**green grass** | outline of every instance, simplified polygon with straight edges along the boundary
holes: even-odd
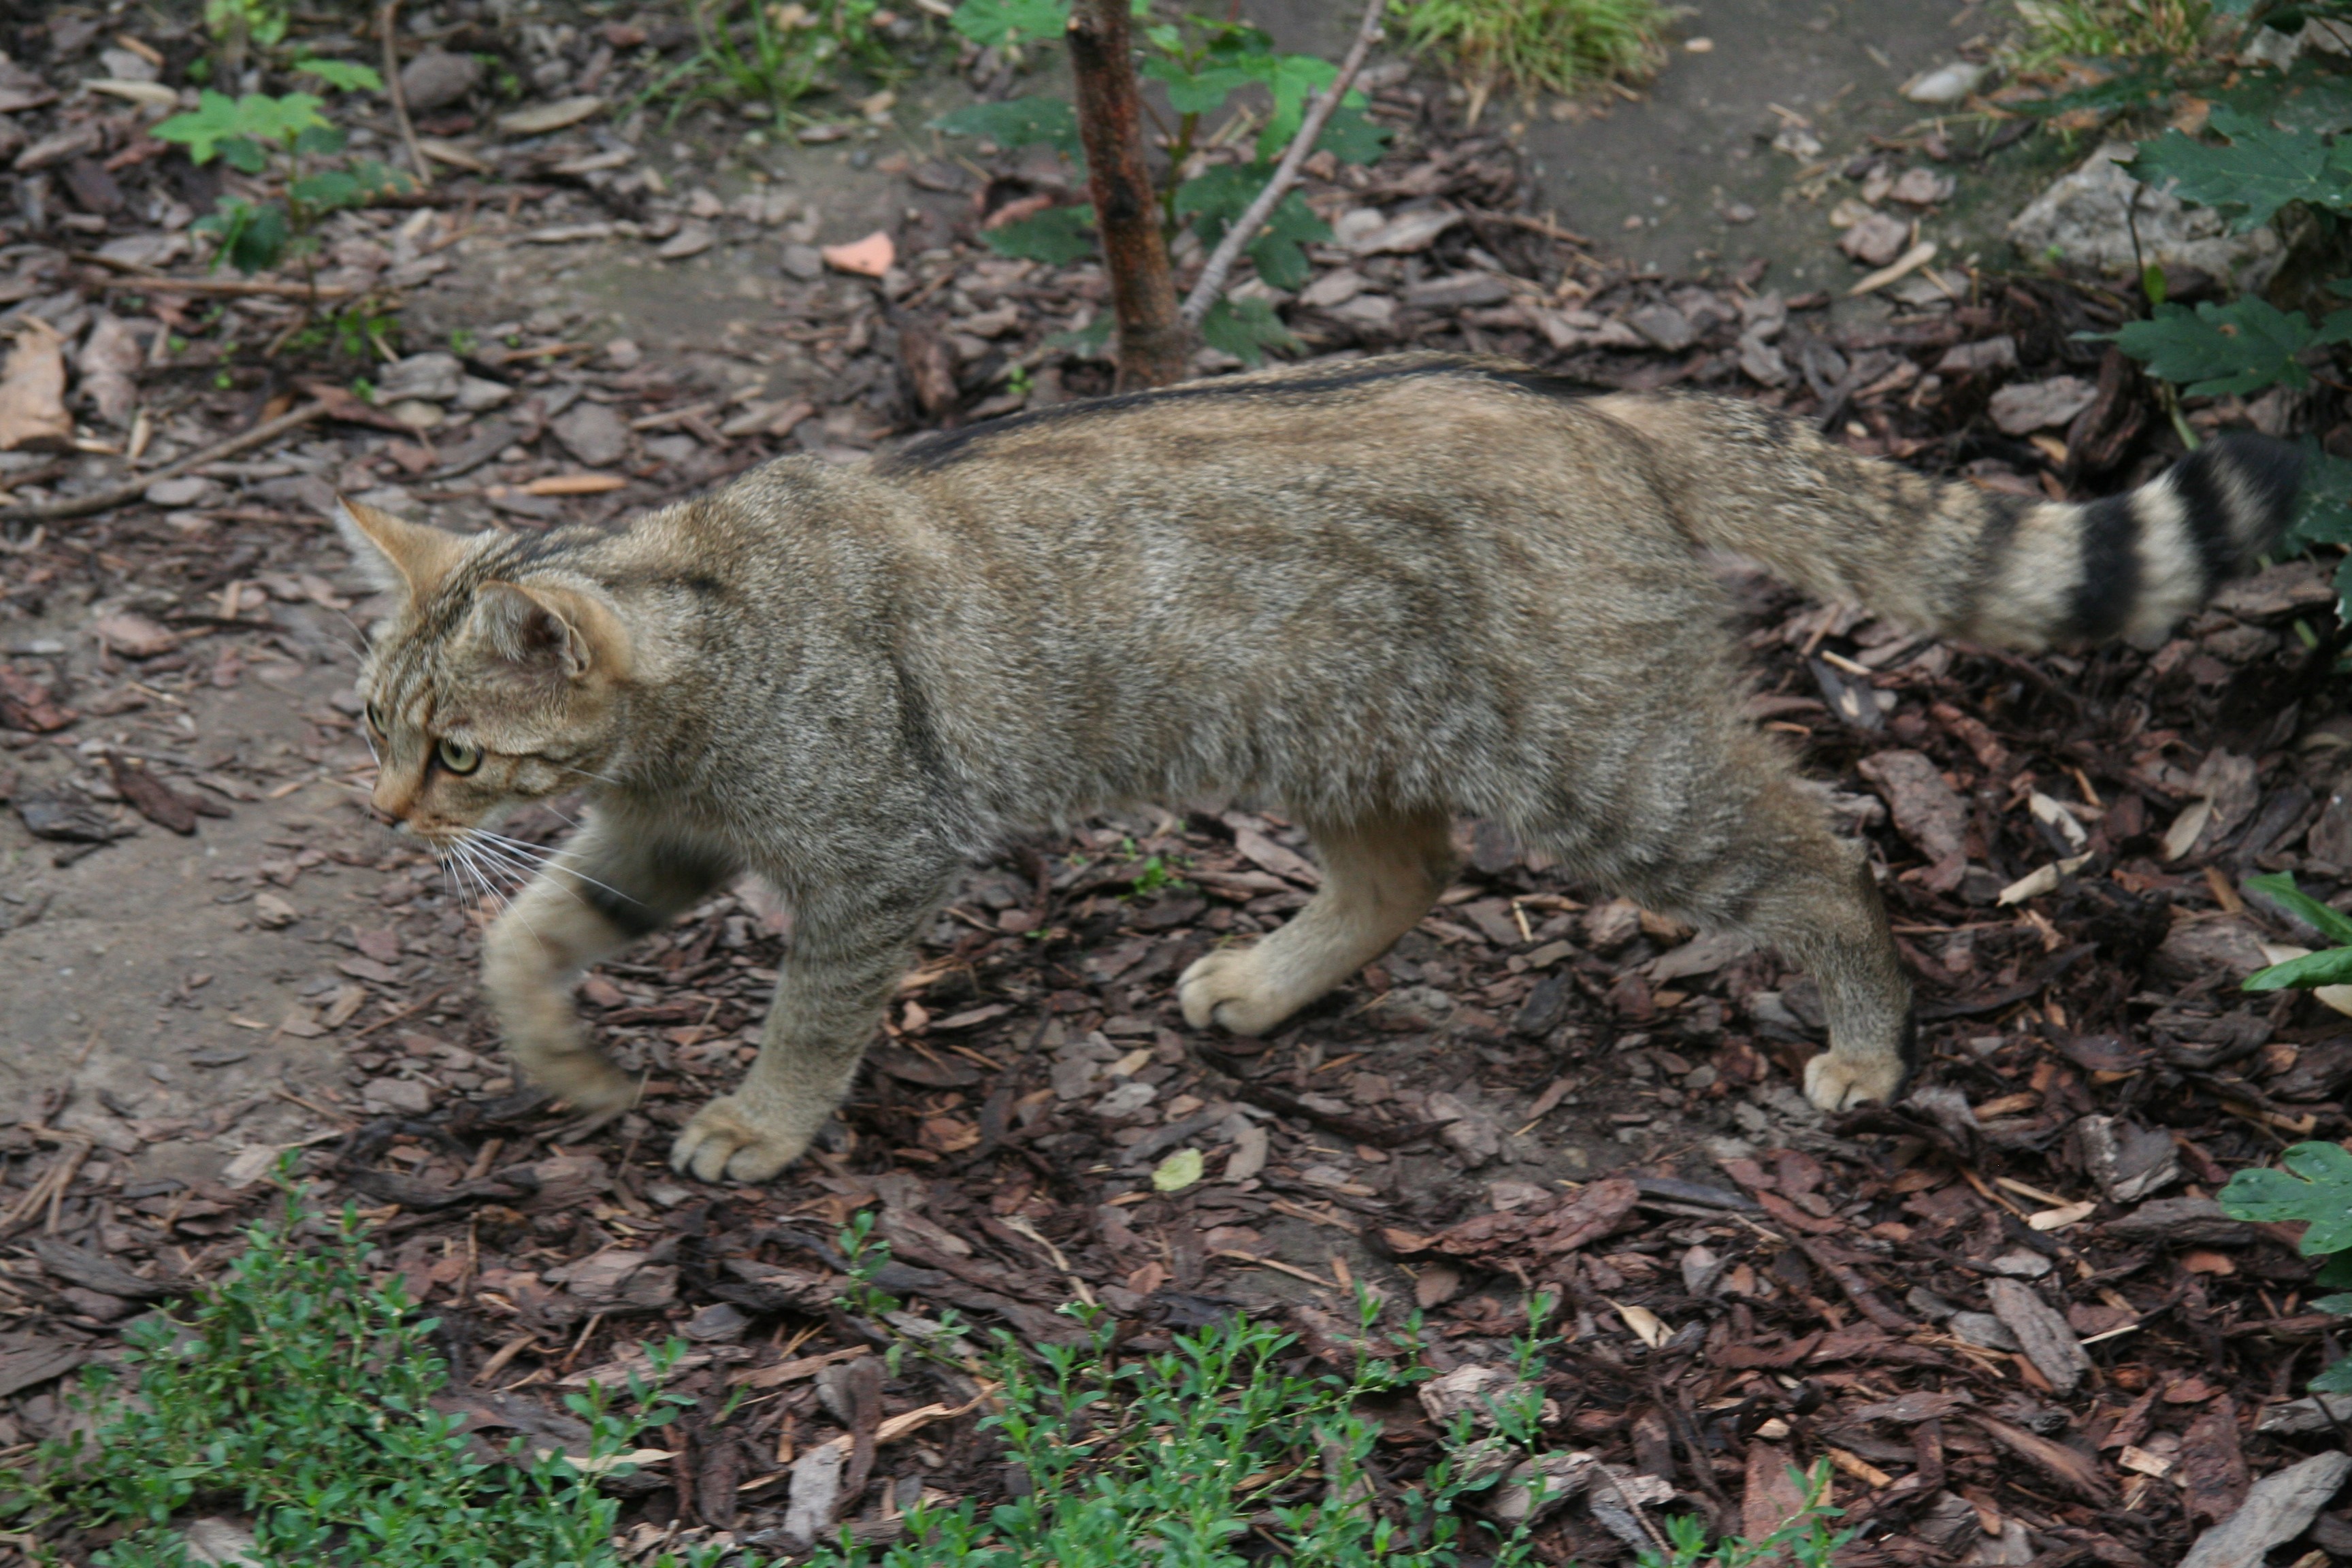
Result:
[[[598,1494],[591,1475],[623,1472],[637,1435],[680,1414],[634,1381],[625,1413],[594,1389],[565,1401],[592,1431],[587,1456],[530,1455],[518,1440],[501,1463],[474,1458],[456,1419],[431,1409],[447,1374],[395,1275],[379,1287],[374,1255],[354,1214],[307,1224],[291,1200],[287,1221],[250,1231],[248,1250],[179,1318],[158,1318],[129,1333],[131,1381],[89,1374],[82,1401],[96,1436],[44,1443],[29,1467],[0,1482],[0,1522],[53,1543],[69,1531],[107,1539],[92,1568],[181,1568],[189,1562],[181,1531],[196,1518],[234,1514],[252,1521],[254,1561],[275,1567],[394,1563],[405,1568],[619,1568],[612,1540],[618,1503]],[[905,1537],[880,1552],[843,1541],[818,1552],[821,1568],[1126,1568],[1141,1561],[1171,1568],[1451,1568],[1472,1562],[1513,1568],[1539,1561],[1528,1526],[1499,1531],[1472,1511],[1516,1465],[1554,1446],[1541,1428],[1544,1298],[1515,1346],[1518,1391],[1456,1421],[1436,1465],[1412,1479],[1381,1479],[1370,1462],[1382,1429],[1365,1400],[1405,1394],[1423,1378],[1417,1320],[1380,1345],[1378,1300],[1360,1291],[1357,1329],[1366,1351],[1348,1373],[1314,1372],[1290,1335],[1238,1315],[1174,1337],[1167,1352],[1122,1361],[1110,1316],[1090,1306],[1066,1309],[1087,1331],[1077,1344],[1024,1346],[999,1330],[983,1368],[997,1387],[982,1429],[1030,1485],[1026,1495],[984,1510],[971,1500],[911,1510]],[[1823,1568],[1846,1536],[1831,1534],[1826,1465],[1807,1482],[1805,1509],[1766,1540],[1710,1542],[1694,1516],[1664,1519],[1668,1551],[1643,1554],[1644,1568],[1742,1568],[1783,1554],[1801,1568]],[[855,1279],[841,1305],[859,1316],[894,1311],[899,1304],[873,1283],[888,1253],[866,1226],[842,1236]],[[705,1546],[653,1559],[655,1568],[714,1568],[727,1549]],[[684,1346],[647,1347],[657,1379]]]
[[[807,96],[840,89],[839,71],[847,66],[887,86],[911,74],[874,25],[883,0],[814,0],[788,4],[768,0],[690,0],[690,14],[700,44],[694,55],[647,89],[639,101],[672,97],[671,120],[697,101],[714,100],[764,106],[780,127],[805,126],[814,121],[796,106]]]
[[[603,1568],[621,1563],[610,1542],[617,1507],[562,1455],[530,1458],[518,1446],[506,1463],[474,1458],[457,1418],[436,1413],[428,1402],[446,1383],[446,1365],[427,1348],[434,1321],[416,1317],[396,1276],[381,1288],[372,1280],[372,1250],[348,1210],[315,1251],[297,1245],[294,1221],[254,1229],[248,1248],[221,1282],[198,1293],[184,1319],[152,1321],[126,1333],[135,1388],[91,1373],[83,1397],[97,1436],[45,1443],[0,1503],[13,1529],[50,1536],[63,1529],[121,1531],[89,1560],[100,1568],[176,1568],[189,1562],[179,1530],[198,1516],[236,1513],[251,1517],[257,1560],[273,1566],[400,1563],[403,1568]],[[591,1469],[630,1449],[635,1433],[676,1414],[640,1391],[635,1413],[614,1411],[596,1389],[566,1401],[592,1428]],[[683,1346],[655,1353],[657,1366]],[[665,1564],[714,1561],[709,1553]]]
[[[2024,31],[2015,57],[2020,67],[2032,69],[2065,58],[2134,59],[2151,58],[2188,59],[2203,51],[2215,8],[2206,0],[2014,0]]]
[[[1663,39],[1673,12],[1656,0],[1391,0],[1391,9],[1410,48],[1435,55],[1465,80],[1477,102],[1506,87],[1528,98],[1543,91],[1570,96],[1605,81],[1640,82],[1655,74],[1666,58]]]

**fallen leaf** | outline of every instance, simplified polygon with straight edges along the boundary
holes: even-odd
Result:
[[[43,319],[22,317],[5,370],[0,372],[0,451],[25,448],[60,450],[69,448],[73,434],[72,422],[64,406],[66,374],[62,336]]]
[[[896,262],[895,244],[887,232],[877,230],[864,238],[845,244],[824,247],[820,253],[825,264],[840,271],[877,279],[883,277]]]
[[[1197,1149],[1182,1148],[1171,1152],[1155,1167],[1152,1176],[1153,1189],[1161,1193],[1180,1192],[1202,1181],[1204,1166],[1203,1156]]]

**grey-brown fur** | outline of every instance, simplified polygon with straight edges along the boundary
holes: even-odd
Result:
[[[2083,507],[2026,503],[1860,458],[1754,405],[1697,397],[1570,398],[1540,374],[1509,363],[1413,356],[1281,371],[1045,411],[843,468],[789,458],[612,533],[457,537],[355,511],[346,531],[410,584],[410,607],[380,637],[362,681],[387,724],[379,803],[436,844],[460,844],[509,802],[585,786],[588,826],[489,933],[484,981],[524,1071],[590,1110],[625,1103],[631,1086],[585,1042],[567,999],[579,970],[747,868],[767,876],[796,908],[795,930],[761,1055],[741,1089],[706,1107],[679,1137],[673,1158],[706,1178],[764,1179],[801,1152],[839,1100],[913,944],[961,861],[1016,831],[1125,802],[1254,796],[1307,824],[1328,871],[1322,893],[1257,946],[1212,952],[1178,983],[1189,1020],[1262,1032],[1372,959],[1421,917],[1451,872],[1446,826],[1457,812],[1496,817],[1591,881],[1706,927],[1738,927],[1780,947],[1820,982],[1832,1036],[1806,1086],[1827,1107],[1895,1093],[1907,1068],[1909,995],[1861,854],[1831,835],[1813,791],[1740,715],[1744,682],[1700,546],[1739,549],[1816,593],[1852,595],[1924,628],[2028,647],[2164,624],[2278,531],[2294,490],[2291,454],[2265,442],[2219,443],[2132,500]],[[479,768],[462,776],[426,759],[441,739],[480,748]]]

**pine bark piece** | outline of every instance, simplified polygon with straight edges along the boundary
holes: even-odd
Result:
[[[168,787],[144,767],[128,763],[118,754],[109,753],[107,760],[112,784],[127,801],[145,817],[178,835],[191,835],[195,831],[197,814],[194,805]]]
[[[1988,1281],[1987,1287],[1996,1316],[2017,1338],[2025,1354],[2062,1396],[2072,1392],[2093,1365],[2066,1320],[2029,1286],[2019,1280],[1997,1278]]]
[[[2263,1478],[2251,1488],[2242,1505],[2228,1520],[2201,1534],[2182,1563],[2179,1568],[2256,1568],[2270,1549],[2302,1533],[2352,1473],[2352,1456],[2339,1451],[2320,1454]]]
[[[1110,283],[1117,330],[1118,390],[1122,392],[1171,384],[1186,375],[1189,337],[1179,310],[1141,132],[1140,109],[1126,0],[1080,0],[1073,8],[1066,35],[1076,82],[1076,110],[1096,216]]]

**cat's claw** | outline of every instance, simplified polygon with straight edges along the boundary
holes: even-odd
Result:
[[[1891,1102],[1901,1088],[1906,1073],[1900,1058],[1854,1059],[1839,1056],[1833,1050],[1815,1057],[1805,1066],[1804,1083],[1806,1094],[1814,1105],[1828,1111],[1843,1110],[1868,1101]]]
[[[762,1127],[747,1113],[735,1096],[722,1096],[708,1103],[677,1136],[669,1160],[675,1169],[707,1182],[760,1183],[773,1177],[804,1151],[809,1139],[779,1133]]]

